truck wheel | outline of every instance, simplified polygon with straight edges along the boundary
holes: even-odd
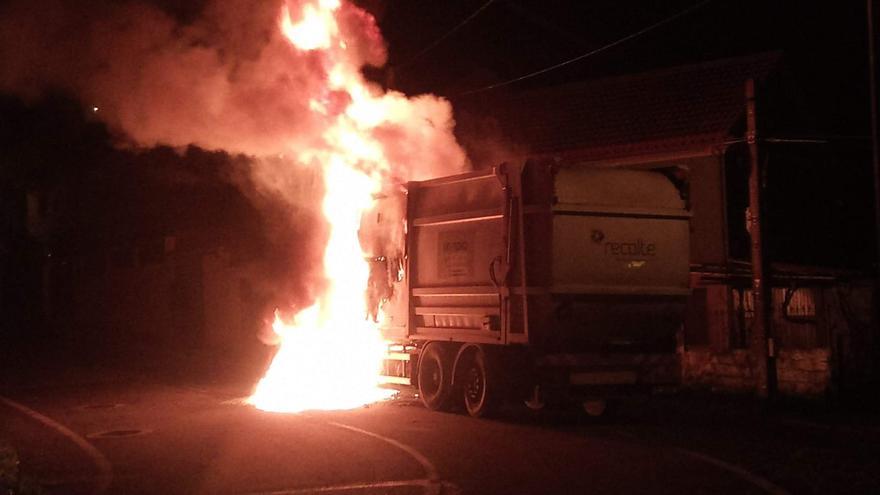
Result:
[[[447,407],[451,393],[451,360],[448,352],[444,346],[437,344],[430,344],[425,348],[419,360],[418,375],[418,384],[420,399],[429,410],[442,410]]]
[[[473,417],[483,417],[493,413],[497,393],[495,389],[497,385],[494,381],[487,358],[482,350],[477,349],[464,358],[462,370],[460,375],[460,389],[463,393],[464,403],[468,414]]]
[[[535,385],[529,398],[523,401],[527,408],[533,411],[541,411],[546,407],[546,403],[542,397],[539,385]]]
[[[605,399],[586,399],[582,401],[582,408],[587,415],[592,418],[607,418],[610,414],[610,407],[609,402]]]

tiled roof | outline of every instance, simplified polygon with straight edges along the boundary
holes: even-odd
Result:
[[[729,138],[731,129],[744,112],[744,85],[748,78],[765,79],[781,59],[778,52],[692,65],[634,75],[613,77],[518,93],[505,101],[495,113],[504,132],[511,139],[526,146],[532,155],[560,155],[587,160],[599,160],[639,155],[705,149]]]

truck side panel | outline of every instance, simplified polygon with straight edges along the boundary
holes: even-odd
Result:
[[[497,324],[500,314],[498,291],[490,273],[490,264],[505,252],[504,194],[497,178],[489,172],[444,180],[429,181],[410,186],[408,215],[410,222],[408,239],[411,312],[409,334],[411,338],[419,340],[452,340],[472,342],[499,343],[502,339],[501,327]]]

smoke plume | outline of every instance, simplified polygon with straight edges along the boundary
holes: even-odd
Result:
[[[336,16],[340,37],[346,44],[343,50],[301,50],[293,46],[281,31],[283,6],[296,23],[308,0],[205,0],[194,15],[176,15],[151,3],[122,0],[84,3],[72,0],[10,0],[0,7],[0,90],[32,101],[48,91],[61,91],[76,96],[92,117],[105,123],[123,146],[148,147],[164,145],[180,148],[190,145],[249,156],[249,170],[236,180],[246,195],[267,215],[267,225],[280,232],[274,238],[297,243],[300,259],[292,262],[306,272],[318,264],[326,233],[320,223],[320,201],[323,194],[320,164],[305,157],[346,143],[328,142],[326,131],[353,100],[353,96],[330,86],[330,68],[342,61],[359,78],[362,66],[382,66],[386,60],[386,47],[373,16],[351,3],[343,1]],[[367,133],[380,144],[387,164],[380,172],[390,182],[427,178],[461,171],[468,163],[453,134],[453,116],[450,102],[431,95],[408,97],[364,81],[365,87],[390,110]],[[299,272],[300,280],[311,279],[307,286],[317,285],[312,274]]]
[[[161,144],[177,147],[193,144],[203,148],[262,157],[295,156],[298,150],[321,147],[326,121],[351,101],[348,95],[327,91],[327,66],[324,51],[298,51],[283,37],[278,23],[283,1],[208,0],[195,20],[183,22],[154,5],[131,1],[99,3],[58,0],[12,0],[0,9],[0,90],[33,99],[46,90],[62,90],[75,95],[125,141],[145,147]],[[427,94],[409,100],[402,113],[372,130],[384,146],[395,176],[404,180],[460,170],[466,161],[452,134],[452,111],[448,102]],[[354,67],[384,65],[387,51],[373,16],[352,4],[343,3],[339,17],[341,35],[348,41],[347,62]],[[309,105],[313,99],[330,103],[331,115],[314,112]],[[260,172],[271,189],[283,184],[272,171]],[[287,0],[289,12],[302,12],[303,0]],[[389,92],[388,97],[406,100],[406,96]]]

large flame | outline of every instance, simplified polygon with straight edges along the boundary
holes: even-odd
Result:
[[[325,90],[309,102],[311,111],[328,119],[321,143],[313,148],[294,150],[300,162],[317,164],[324,170],[325,188],[322,211],[331,228],[323,259],[327,288],[314,305],[300,312],[288,323],[277,316],[273,328],[280,340],[280,347],[267,373],[257,386],[249,401],[260,409],[288,412],[318,409],[347,409],[386,398],[392,392],[379,387],[379,372],[386,348],[376,323],[366,318],[367,311],[365,293],[368,284],[369,268],[359,242],[358,231],[363,213],[371,206],[390,170],[384,147],[371,131],[381,124],[406,118],[410,102],[400,94],[383,92],[368,85],[346,52],[349,48],[337,22],[341,5],[338,0],[316,0],[302,4],[300,12],[291,12],[287,5],[282,8],[279,25],[284,35],[297,50],[319,52],[327,74]]]
[[[321,204],[331,229],[322,266],[326,280],[315,284],[326,290],[315,297],[314,305],[287,321],[277,318],[273,327],[281,344],[271,368],[250,399],[259,408],[286,411],[322,408],[348,408],[383,397],[386,393],[375,385],[384,348],[376,325],[366,320],[365,300],[368,272],[357,236],[360,215],[388,179],[417,180],[463,171],[467,159],[454,137],[451,104],[433,95],[407,96],[366,82],[359,70],[365,65],[381,66],[388,56],[375,19],[348,0],[201,0],[200,17],[184,24],[149,2],[124,1],[100,9],[73,9],[58,0],[10,0],[0,10],[0,90],[32,100],[45,89],[77,95],[116,134],[139,146],[199,147],[253,156],[248,192],[298,213]],[[315,167],[324,172],[326,197],[313,199],[301,172]],[[373,251],[385,239],[365,239]],[[274,18],[276,24],[267,35],[265,20]],[[291,225],[312,224],[295,218]],[[373,299],[369,313],[375,315],[377,308]]]

